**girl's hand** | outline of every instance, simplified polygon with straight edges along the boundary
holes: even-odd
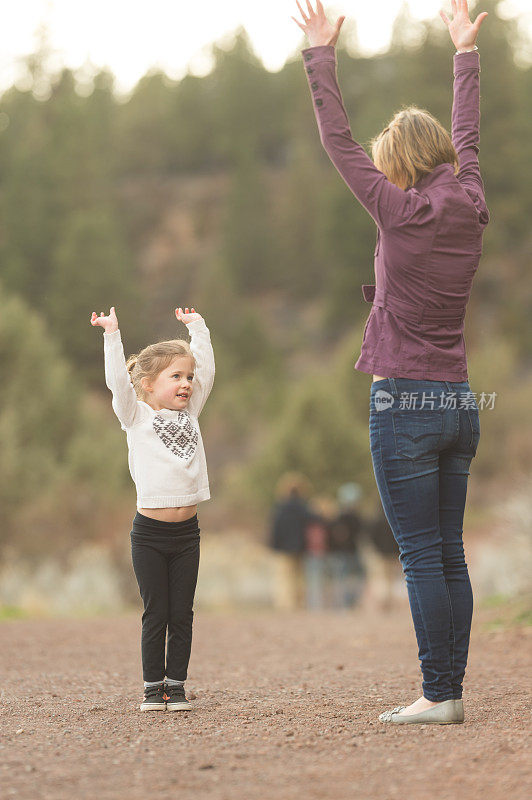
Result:
[[[327,19],[321,1],[316,0],[316,13],[313,9],[309,0],[306,0],[308,17],[304,12],[298,0],[295,0],[305,24],[301,24],[293,15],[292,18],[308,37],[311,46],[335,45],[338,39],[341,27],[346,17],[341,15],[337,20],[335,25],[330,24]]]
[[[180,307],[175,310],[176,318],[186,324],[198,319],[202,319],[201,315],[195,312],[194,308],[190,309],[190,313],[188,307],[184,310]]]
[[[118,322],[114,307],[111,307],[109,315],[105,317],[103,310],[99,316],[97,316],[96,312],[92,312],[92,315],[90,321],[93,326],[102,326],[107,334],[118,330]]]
[[[481,12],[476,18],[474,23],[470,22],[467,1],[468,0],[451,0],[453,19],[451,22],[444,12],[440,10],[440,15],[447,26],[453,42],[457,50],[466,50],[474,47],[481,23],[488,16],[488,12]]]

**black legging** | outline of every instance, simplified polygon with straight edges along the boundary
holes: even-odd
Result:
[[[137,511],[130,534],[133,565],[143,603],[141,646],[143,674],[144,681],[153,682],[168,678],[181,681],[186,679],[191,647],[193,615],[193,604],[198,572],[200,547],[200,532],[197,515],[181,522],[165,522],[149,518]],[[165,640],[168,627],[168,636],[165,668]]]

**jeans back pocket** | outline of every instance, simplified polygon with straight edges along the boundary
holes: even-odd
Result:
[[[480,424],[478,408],[467,408],[467,414],[471,431],[469,446],[473,457],[476,455],[478,445],[480,438]]]
[[[392,411],[395,453],[399,456],[413,460],[428,458],[436,453],[442,436],[443,428],[443,417],[442,412],[430,409],[420,410],[414,410],[405,409]]]

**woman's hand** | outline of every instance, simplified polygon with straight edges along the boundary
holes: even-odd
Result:
[[[338,39],[341,27],[345,19],[345,16],[340,16],[335,25],[331,25],[326,18],[322,4],[320,0],[316,0],[316,13],[313,9],[309,0],[306,0],[308,17],[304,12],[298,0],[295,0],[305,24],[301,24],[293,15],[292,18],[308,37],[310,46],[335,45]]]
[[[109,315],[105,317],[103,310],[99,316],[97,316],[96,312],[92,312],[92,315],[90,321],[93,326],[102,326],[107,334],[118,330],[118,322],[114,307],[111,307]]]
[[[476,18],[474,23],[470,22],[467,0],[451,0],[453,19],[451,22],[444,12],[440,10],[440,15],[447,26],[452,40],[457,50],[466,50],[474,47],[481,23],[488,14],[488,12],[481,12]]]
[[[180,320],[184,323],[187,324],[194,321],[198,319],[202,319],[201,315],[195,311],[193,307],[189,312],[188,306],[183,313],[183,310],[180,306],[179,308],[175,309],[175,313],[178,320]]]

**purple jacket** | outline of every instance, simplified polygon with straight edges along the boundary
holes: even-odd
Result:
[[[454,94],[452,116],[452,139],[459,157],[460,171],[455,177],[453,164],[441,163],[406,192],[388,180],[352,136],[336,76],[336,55],[334,46],[314,46],[302,51],[322,144],[343,179],[378,225],[374,262],[376,285],[362,285],[363,296],[372,306],[365,328],[360,356],[354,365],[356,369],[386,377],[458,381],[468,381],[467,363],[463,330],[466,307],[482,250],[482,234],[490,219],[479,168],[479,51],[454,55]]]

